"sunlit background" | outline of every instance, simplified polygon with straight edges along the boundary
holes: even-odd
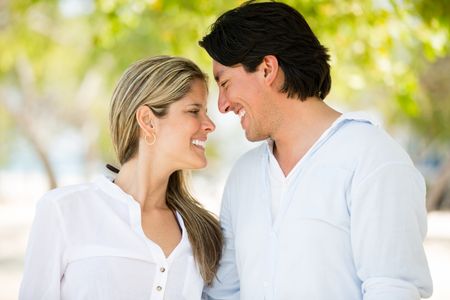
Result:
[[[239,5],[242,1],[222,0],[145,0],[0,0],[0,299],[17,299],[26,244],[37,200],[47,190],[54,187],[83,182],[105,172],[105,162],[116,164],[109,136],[107,119],[109,99],[115,82],[128,65],[141,58],[159,54],[181,55],[193,60],[210,74],[211,61],[197,43],[220,13]],[[366,110],[381,121],[386,130],[398,140],[409,153],[427,180],[428,191],[429,229],[425,245],[435,286],[434,300],[450,299],[448,277],[450,270],[450,198],[450,0],[299,0],[285,2],[297,8],[305,17],[323,44],[330,49],[333,81],[332,91],[325,101],[340,111]],[[211,80],[209,111],[218,128],[207,144],[209,167],[193,173],[192,190],[207,208],[218,213],[223,186],[228,172],[237,157],[255,145],[246,141],[235,116],[219,114],[216,107],[217,89]]]

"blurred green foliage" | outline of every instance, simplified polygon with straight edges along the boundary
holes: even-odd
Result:
[[[9,133],[27,131],[36,138],[34,146],[45,151],[55,136],[70,128],[79,130],[87,139],[86,159],[114,160],[107,125],[107,104],[115,82],[126,67],[136,60],[151,55],[162,54],[181,55],[192,59],[209,72],[211,66],[209,57],[197,44],[210,25],[223,12],[238,5],[244,1],[198,0],[185,1],[167,0],[62,0],[58,1],[18,0],[0,1],[0,119],[1,139],[0,164],[6,163],[11,144],[18,135]],[[409,124],[417,134],[427,139],[448,145],[450,135],[449,62],[449,22],[450,0],[427,0],[291,0],[285,2],[297,8],[305,17],[324,45],[329,48],[332,59],[333,88],[330,98],[356,109],[374,108],[382,112],[389,124]]]

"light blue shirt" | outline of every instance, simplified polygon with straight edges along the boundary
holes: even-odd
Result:
[[[269,171],[270,146],[265,143],[243,155],[235,165],[229,176],[224,192],[221,211],[221,223],[225,237],[225,246],[220,268],[213,286],[204,291],[206,299],[329,300],[409,300],[430,296],[432,292],[432,283],[422,243],[426,234],[425,185],[422,176],[416,169],[406,152],[380,128],[358,113],[349,113],[341,116],[318,140],[293,170],[287,189],[280,200],[277,213],[272,218]]]

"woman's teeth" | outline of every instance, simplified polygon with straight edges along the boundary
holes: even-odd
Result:
[[[192,140],[192,144],[193,144],[202,148],[205,149],[206,141],[199,140],[195,139],[196,140]]]

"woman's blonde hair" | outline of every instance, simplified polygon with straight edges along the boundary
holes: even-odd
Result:
[[[138,153],[139,141],[139,126],[136,119],[136,111],[140,106],[145,105],[149,107],[157,117],[163,117],[167,112],[170,105],[184,97],[191,89],[194,80],[202,80],[207,88],[207,76],[200,70],[196,64],[185,58],[166,56],[157,56],[138,61],[129,67],[121,77],[114,91],[111,102],[110,115],[110,128],[114,147],[119,161],[122,165],[132,158]],[[211,213],[204,209],[198,201],[190,194],[186,184],[186,171],[180,170],[173,173],[169,178],[168,186],[166,194],[166,202],[170,209],[178,211],[183,218],[196,261],[204,281],[208,284],[212,282],[218,267],[222,249],[223,239],[218,221]]]

